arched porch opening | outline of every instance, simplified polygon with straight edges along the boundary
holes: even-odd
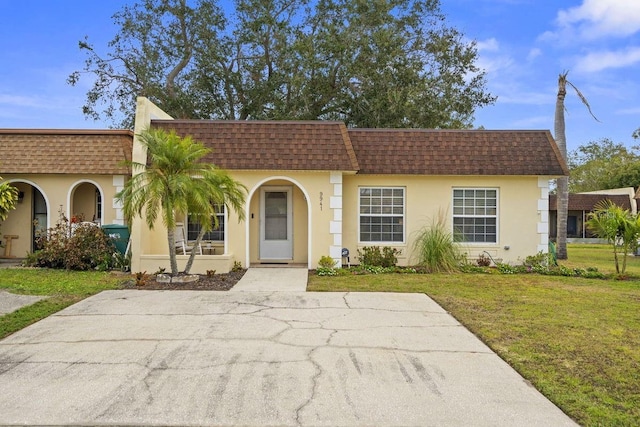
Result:
[[[246,265],[282,264],[287,265],[293,264],[310,266],[312,241],[311,224],[311,211],[309,203],[309,196],[304,186],[294,179],[284,176],[273,176],[265,179],[256,184],[250,191],[247,198],[246,227]]]
[[[102,190],[97,183],[87,180],[77,182],[71,186],[69,193],[69,220],[73,222],[93,222],[101,226],[104,216],[104,199]]]
[[[21,258],[37,249],[36,244],[37,238],[51,226],[51,217],[50,204],[45,194],[40,187],[31,181],[23,180],[9,180],[10,183],[18,189],[19,195],[18,202],[15,210],[11,211],[6,219],[2,224],[1,234],[0,237],[5,245],[8,238],[4,236],[11,236],[11,246],[9,256]],[[1,255],[5,255],[5,250],[4,248]]]

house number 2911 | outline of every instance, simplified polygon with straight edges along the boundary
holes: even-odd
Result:
[[[323,208],[323,192],[320,192],[319,195],[319,201],[320,209],[322,212]]]

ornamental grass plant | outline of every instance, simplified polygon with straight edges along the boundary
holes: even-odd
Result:
[[[440,215],[438,219],[434,220],[431,225],[423,228],[418,232],[413,247],[413,252],[417,258],[417,265],[422,266],[428,273],[440,273],[457,271],[464,256],[458,243],[455,242],[453,233],[449,232],[445,224],[444,216]]]

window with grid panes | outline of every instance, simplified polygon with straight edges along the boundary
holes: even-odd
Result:
[[[218,219],[218,227],[214,228],[215,226],[214,220],[212,217],[212,228],[210,232],[205,233],[202,239],[204,241],[224,241],[225,217],[225,210],[224,205],[217,205],[215,206],[217,221]],[[187,240],[192,242],[196,240],[201,228],[200,225],[189,216],[188,218],[187,231]]]
[[[404,242],[404,188],[392,187],[363,187],[359,189],[359,223],[360,229],[359,236],[360,242]]]
[[[498,193],[497,189],[460,188],[458,189],[453,189],[453,215],[454,237],[455,241],[468,242],[493,243],[497,243],[497,203]]]

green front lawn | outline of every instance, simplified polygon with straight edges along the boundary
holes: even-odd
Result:
[[[345,291],[420,292],[430,296],[473,332],[571,417],[582,425],[640,425],[640,280],[621,281],[532,275],[466,274],[432,274],[426,275],[389,274],[328,277],[311,276],[308,291]],[[606,273],[614,272],[610,248],[570,245],[569,260],[560,262],[569,267],[595,267]],[[631,258],[629,272],[640,273],[640,258]]]
[[[4,268],[0,270],[0,289],[18,294],[33,295],[46,295],[48,298],[8,314],[0,316],[0,339],[5,337],[23,328],[87,297],[108,289],[117,289],[123,280],[122,276],[101,272],[72,272],[63,270]]]

